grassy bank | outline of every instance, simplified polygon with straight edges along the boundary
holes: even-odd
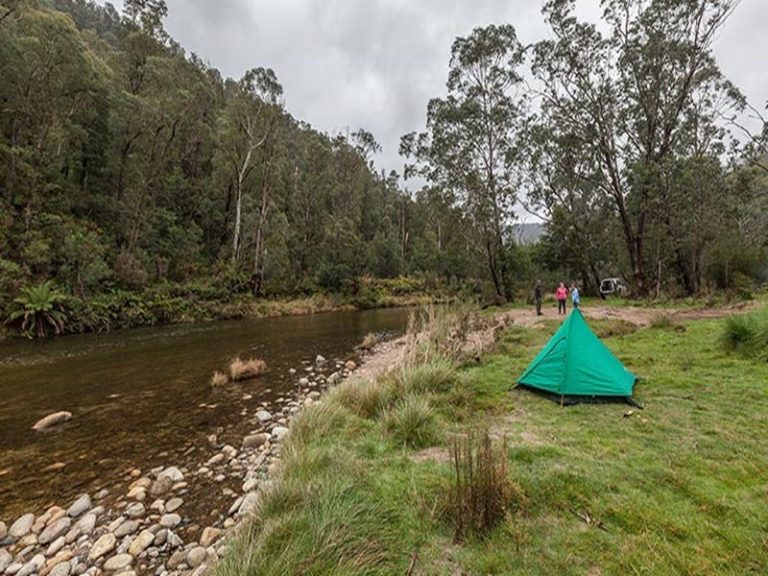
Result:
[[[348,382],[331,392],[322,404],[308,410],[298,419],[284,448],[282,470],[263,497],[256,516],[232,544],[217,572],[222,575],[251,574],[764,574],[768,568],[768,500],[764,472],[768,467],[768,363],[759,356],[729,350],[724,344],[727,320],[703,320],[680,325],[664,321],[640,330],[616,329],[615,321],[594,321],[592,325],[625,364],[644,379],[635,389],[646,410],[629,412],[627,405],[582,405],[564,409],[528,392],[510,389],[510,385],[557,327],[553,320],[530,328],[512,326],[500,333],[495,348],[478,363],[453,354],[455,347],[439,345],[443,337],[455,336],[459,325],[444,327],[431,344],[415,345],[406,367],[373,382]],[[487,532],[457,540],[456,517],[451,498],[455,471],[447,450],[456,434],[487,429],[496,437],[506,437],[506,468],[511,490],[503,519]]]

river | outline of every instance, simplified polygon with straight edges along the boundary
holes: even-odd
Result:
[[[0,518],[7,521],[24,512],[40,512],[50,505],[66,503],[78,493],[113,487],[123,482],[128,471],[201,460],[211,450],[210,436],[238,447],[248,428],[243,415],[292,392],[302,372],[320,353],[332,363],[354,356],[354,348],[368,332],[394,334],[403,332],[410,312],[406,309],[388,309],[359,312],[341,312],[313,315],[159,327],[115,333],[65,337],[49,342],[13,341],[0,344]],[[225,371],[230,358],[264,357],[270,369],[266,375],[257,380],[215,389],[208,384],[214,370]],[[62,409],[73,414],[71,421],[51,431],[35,432],[30,428],[39,418]]]

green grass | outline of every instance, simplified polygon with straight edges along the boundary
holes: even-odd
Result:
[[[454,432],[488,429],[507,438],[509,475],[524,496],[525,506],[513,512],[485,538],[455,543],[447,506],[452,474],[448,458],[424,459],[420,450],[394,438],[386,423],[387,413],[404,400],[402,381],[414,380],[411,368],[378,383],[388,391],[376,410],[358,410],[338,392],[302,415],[283,450],[284,472],[263,500],[260,512],[232,545],[218,574],[405,574],[416,553],[414,575],[507,574],[621,575],[630,574],[763,575],[768,571],[768,362],[728,351],[722,341],[728,321],[704,320],[685,324],[685,329],[670,329],[665,322],[635,332],[595,322],[598,332],[614,333],[604,341],[631,370],[642,377],[634,393],[646,408],[641,411],[622,404],[579,405],[566,408],[522,390],[509,388],[557,326],[553,321],[540,328],[509,327],[480,365],[459,369],[445,378],[446,366],[426,369],[443,375],[428,379],[432,384],[408,387],[407,398],[428,402],[432,421],[441,432],[425,444],[438,455]],[[345,392],[347,400],[358,393],[354,388]]]

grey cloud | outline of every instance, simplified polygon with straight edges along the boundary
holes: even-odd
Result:
[[[513,23],[522,42],[529,43],[546,36],[539,1],[508,0],[168,0],[169,15],[166,28],[186,48],[219,68],[226,76],[239,77],[247,69],[259,65],[274,68],[285,89],[286,106],[293,115],[324,131],[333,132],[363,128],[372,132],[385,148],[377,160],[381,168],[396,169],[402,165],[397,153],[400,135],[423,127],[426,104],[430,98],[444,93],[450,47],[456,36],[467,34],[474,27],[491,23]],[[744,0],[718,38],[714,49],[725,74],[741,88],[752,103],[762,109],[768,96],[768,75],[762,73],[759,56],[768,50],[768,37],[762,33],[768,23],[768,12],[764,0]],[[580,17],[596,18],[600,12],[598,0],[577,0]]]

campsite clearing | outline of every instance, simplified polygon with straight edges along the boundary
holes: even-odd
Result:
[[[647,325],[639,327],[620,317],[595,318],[586,310],[589,325],[624,365],[641,378],[633,393],[646,409],[632,409],[625,404],[583,404],[564,408],[528,391],[509,388],[560,326],[553,318],[529,327],[516,322],[501,333],[495,347],[478,365],[465,366],[448,375],[437,365],[413,368],[398,375],[399,383],[420,382],[408,392],[426,401],[431,410],[420,423],[437,431],[426,444],[408,448],[394,441],[385,422],[398,403],[386,378],[336,394],[306,412],[296,424],[285,449],[283,473],[263,502],[260,515],[231,547],[231,553],[219,567],[219,574],[264,573],[363,574],[442,574],[590,574],[766,574],[768,562],[768,442],[768,363],[726,353],[721,344],[723,319],[653,321],[659,311],[649,311]],[[509,475],[525,496],[485,538],[455,543],[445,499],[453,474],[444,448],[452,434],[484,428],[507,438]]]

